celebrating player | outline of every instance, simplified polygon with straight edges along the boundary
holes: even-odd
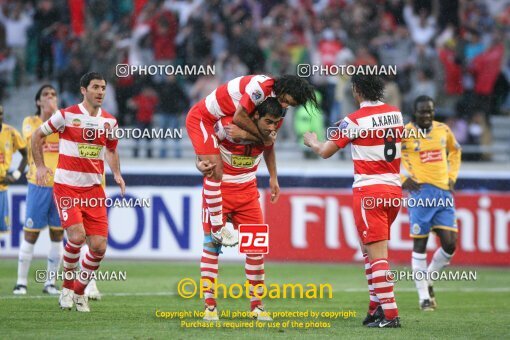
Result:
[[[338,129],[331,134],[331,140],[319,142],[315,133],[305,133],[304,143],[323,158],[328,158],[351,142],[352,156],[354,165],[353,208],[356,226],[363,246],[365,262],[365,269],[370,295],[369,313],[362,324],[372,327],[382,328],[389,327],[400,327],[400,321],[393,291],[393,283],[389,281],[386,275],[389,269],[387,245],[390,234],[390,228],[399,211],[399,206],[381,205],[372,205],[375,201],[391,202],[401,197],[401,186],[399,177],[401,145],[399,138],[403,129],[403,119],[399,110],[380,101],[383,96],[384,82],[376,76],[362,76],[356,75],[351,78],[354,100],[360,105],[360,109],[347,116],[341,123]]]
[[[233,236],[227,229],[223,228],[224,224],[222,214],[222,200],[212,200],[210,192],[219,193],[213,195],[222,198],[221,183],[223,172],[223,165],[221,161],[217,140],[214,133],[214,124],[224,116],[233,116],[233,123],[250,134],[251,138],[267,145],[273,144],[273,137],[263,134],[249,116],[253,114],[256,105],[260,104],[268,97],[275,97],[283,108],[304,104],[310,100],[314,106],[318,106],[314,89],[307,81],[296,76],[287,75],[274,79],[264,75],[251,75],[236,78],[220,86],[205,98],[191,108],[186,118],[186,128],[199,161],[208,161],[212,167],[212,174],[209,178],[204,177],[203,186],[203,193],[211,224],[211,235],[214,242],[228,246],[235,246],[235,240]]]
[[[27,202],[24,232],[24,238],[21,243],[19,255],[17,283],[12,292],[17,295],[23,295],[27,293],[27,278],[33,254],[35,244],[38,239],[40,231],[48,226],[51,242],[50,250],[48,256],[47,271],[48,273],[43,292],[52,295],[61,294],[55,285],[56,273],[60,266],[63,250],[63,231],[53,197],[53,176],[49,177],[47,183],[39,187],[36,182],[36,170],[31,151],[31,135],[35,130],[51,117],[57,109],[57,92],[53,86],[46,84],[40,87],[35,96],[37,111],[33,116],[26,117],[23,122],[22,132],[28,146],[28,161],[29,169],[27,175],[28,185]],[[59,138],[56,133],[45,138],[43,144],[43,153],[44,161],[53,172],[57,167]]]
[[[8,198],[7,193],[8,185],[16,182],[24,171],[27,163],[27,157],[26,144],[18,131],[9,125],[3,122],[3,118],[4,110],[2,105],[0,105],[0,234],[10,231],[10,222],[8,204]],[[13,154],[18,150],[22,156],[22,158],[17,169],[12,174],[8,173],[11,163]]]
[[[434,101],[429,96],[419,96],[414,103],[414,121],[406,125],[406,130],[420,130],[426,133],[426,138],[420,138],[419,133],[408,133],[406,138],[402,140],[402,159],[404,167],[409,176],[405,178],[402,187],[410,192],[410,196],[417,202],[425,202],[434,199],[438,202],[437,207],[409,207],[410,223],[410,235],[413,239],[412,267],[414,272],[430,273],[442,270],[450,261],[455,251],[458,231],[456,221],[452,194],[460,166],[461,158],[461,149],[453,134],[447,125],[434,120]],[[431,281],[426,281],[426,275],[415,275],[415,281],[418,292],[420,309],[424,311],[433,311],[437,305]],[[440,237],[441,247],[437,249],[427,269],[427,262],[426,247],[429,235],[432,230]]]
[[[66,274],[59,302],[61,309],[71,309],[74,303],[79,312],[89,312],[88,299],[83,293],[89,281],[91,274],[97,270],[106,250],[108,230],[107,206],[88,205],[86,200],[105,201],[105,194],[101,184],[105,157],[123,196],[125,189],[125,184],[120,172],[119,156],[116,149],[117,140],[108,138],[102,131],[117,128],[116,119],[101,108],[106,88],[106,82],[100,73],[90,72],[81,77],[80,88],[83,99],[81,103],[58,111],[38,129],[32,135],[32,146],[34,162],[37,168],[36,178],[39,185],[45,184],[52,172],[45,164],[42,155],[42,142],[44,137],[59,132],[59,158],[54,177],[54,196],[63,228],[66,232],[68,241],[64,249],[64,271],[74,273],[80,257],[80,249],[87,240],[89,251],[81,262],[82,273],[75,279]]]
[[[227,214],[231,219],[235,229],[241,224],[263,224],[263,219],[255,174],[263,154],[270,176],[271,202],[276,202],[280,191],[277,178],[275,153],[272,145],[266,146],[261,143],[255,143],[252,137],[232,123],[232,117],[223,117],[215,126],[217,138],[221,141],[219,146],[224,168],[221,199],[218,191],[211,193],[214,198],[204,198],[203,209],[204,246],[201,261],[201,276],[205,291],[205,314],[204,319],[210,321],[219,320],[213,286],[216,282],[218,274],[218,259],[222,245],[215,243],[211,236],[211,230],[212,226],[207,207],[207,200],[223,200],[223,224],[226,223]],[[261,300],[257,296],[263,293],[262,286],[258,292],[254,293],[255,286],[264,284],[264,264],[263,255],[255,254],[247,254],[245,266],[246,277],[250,286],[250,307],[253,317],[262,321],[270,321],[271,319],[264,310]],[[257,106],[256,111],[251,117],[257,128],[264,137],[275,134],[284,112],[277,99],[269,98]],[[212,174],[212,169],[207,161],[199,161],[196,166],[207,176]]]

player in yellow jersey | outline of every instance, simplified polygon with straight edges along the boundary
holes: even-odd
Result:
[[[410,235],[413,239],[412,266],[419,297],[420,308],[424,311],[433,311],[437,305],[430,276],[432,272],[438,272],[448,265],[455,251],[457,238],[457,226],[452,192],[458,175],[461,159],[461,149],[448,125],[434,121],[434,101],[429,96],[419,96],[414,103],[414,121],[406,125],[407,138],[402,139],[401,159],[407,174],[403,180],[402,188],[410,191],[410,198],[408,208],[410,219]],[[441,247],[436,250],[429,266],[427,268],[427,260],[426,247],[430,231],[434,231],[440,239]]]
[[[60,266],[63,253],[63,231],[53,197],[53,177],[51,176],[45,186],[36,185],[36,169],[31,150],[31,136],[57,109],[57,93],[54,87],[46,84],[40,87],[35,97],[37,111],[34,115],[26,117],[23,122],[22,132],[28,146],[28,155],[29,169],[27,174],[28,186],[24,232],[24,238],[20,246],[17,283],[13,290],[15,295],[24,295],[27,291],[27,278],[35,244],[41,230],[48,226],[50,230],[51,247],[48,255],[47,276],[43,292],[52,295],[57,295],[61,293],[55,286],[55,275]],[[58,161],[59,139],[58,134],[53,134],[45,138],[43,147],[45,164],[54,171]]]

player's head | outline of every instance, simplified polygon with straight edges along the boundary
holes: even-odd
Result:
[[[351,79],[353,96],[357,103],[359,104],[364,101],[379,101],[383,99],[384,95],[384,89],[385,85],[384,82],[380,77],[371,75],[353,75]]]
[[[285,75],[276,79],[273,87],[276,97],[283,108],[287,108],[290,106],[294,106],[303,105],[310,101],[314,107],[319,107],[313,86],[306,81],[306,80],[294,75]]]
[[[419,128],[426,129],[431,127],[433,122],[435,111],[435,107],[433,99],[430,96],[423,95],[416,98],[414,102],[414,115],[413,119],[416,124]]]
[[[281,120],[283,118],[284,110],[277,99],[273,97],[268,97],[265,101],[258,105],[254,116],[257,126],[259,130],[264,136],[269,136],[270,132],[276,131],[278,124]]]
[[[80,90],[82,95],[84,99],[88,104],[94,108],[97,108],[101,106],[105,95],[107,82],[101,74],[96,72],[90,72],[83,75],[80,80]]]
[[[57,99],[57,92],[55,88],[51,85],[49,84],[45,84],[40,87],[35,96],[35,103],[37,111],[36,111],[35,115],[36,115],[40,116],[43,111],[47,106],[48,105],[42,105],[49,100],[55,99]]]

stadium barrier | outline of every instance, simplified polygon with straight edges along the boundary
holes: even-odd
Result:
[[[357,234],[353,219],[351,190],[352,176],[329,176],[306,174],[304,175],[280,175],[281,197],[276,204],[269,203],[270,192],[262,186],[268,182],[266,175],[259,176],[260,198],[266,220],[270,227],[268,259],[278,261],[301,261],[348,262],[361,260]],[[186,259],[199,260],[202,251],[201,204],[201,176],[178,173],[150,174],[130,173],[124,176],[128,186],[126,198],[150,201],[150,207],[135,206],[129,207],[111,207],[109,211],[110,231],[109,235],[108,258],[127,259]],[[456,187],[464,189],[455,193],[458,220],[460,229],[457,252],[452,264],[465,265],[510,265],[510,241],[509,236],[510,214],[510,181],[504,177],[481,180],[479,175],[460,177]],[[0,257],[17,257],[21,239],[25,213],[26,185],[18,185],[9,187],[10,211],[13,231],[0,242]],[[412,249],[407,210],[403,208],[392,227],[389,248],[392,261],[409,264]],[[42,257],[46,256],[50,241],[44,231],[35,247],[35,256]],[[236,249],[223,249],[222,258],[230,260],[243,260]],[[108,179],[107,195],[114,198],[119,196],[119,189]],[[429,251],[438,247],[438,240],[431,236],[428,246]],[[484,178],[492,177],[486,173]]]

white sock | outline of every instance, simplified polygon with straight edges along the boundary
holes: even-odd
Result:
[[[421,274],[415,275],[415,282],[419,297],[419,300],[422,301],[430,298],[428,290],[428,286],[426,278],[427,266],[427,254],[425,253],[423,254],[415,252],[412,252],[412,266],[413,272],[423,272],[423,277]],[[416,279],[420,278],[421,280]]]
[[[441,247],[436,250],[434,254],[431,262],[428,268],[428,272],[439,272],[445,267],[449,264],[450,260],[453,256],[453,254],[451,255],[447,253]],[[433,285],[433,281],[429,281],[427,285]]]
[[[34,247],[36,245],[30,243],[23,239],[20,247],[19,254],[18,268],[18,272],[17,285],[27,285],[27,279],[29,270],[33,255]]]
[[[45,285],[55,285],[56,277],[56,273],[59,269],[63,258],[63,252],[64,250],[62,241],[53,242],[52,240],[51,244],[50,249],[48,256],[47,269],[49,279],[46,281]],[[54,273],[51,276],[50,273]]]

